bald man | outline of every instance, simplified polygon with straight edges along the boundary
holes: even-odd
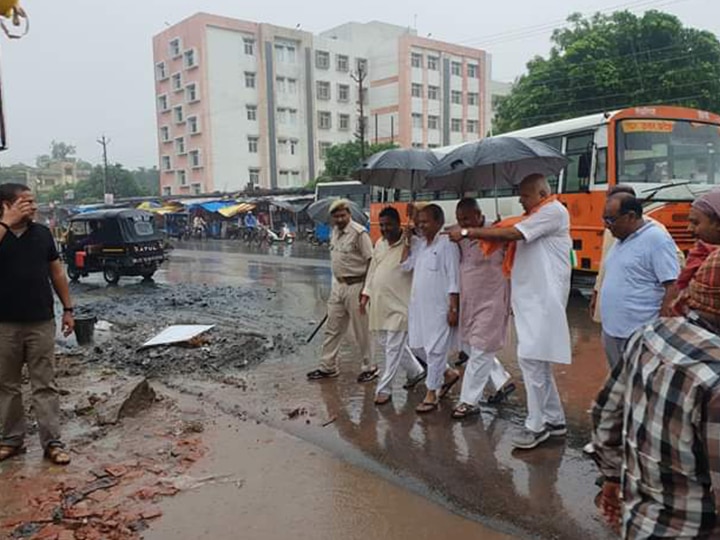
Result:
[[[468,238],[512,245],[506,267],[511,264],[511,302],[518,339],[518,361],[526,386],[528,414],[524,428],[512,441],[516,449],[533,449],[552,436],[565,436],[567,432],[564,411],[553,375],[552,364],[571,364],[570,335],[566,312],[571,280],[571,252],[572,246],[569,215],[565,207],[555,198],[545,177],[537,174],[525,178],[519,186],[520,202],[526,212],[521,218],[512,220],[512,225],[483,228],[462,229],[455,227],[449,233],[452,240],[457,241]]]

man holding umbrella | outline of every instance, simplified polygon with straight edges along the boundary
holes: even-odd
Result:
[[[338,357],[341,344],[350,326],[360,352],[362,364],[361,372],[357,380],[361,383],[369,382],[378,377],[378,367],[371,364],[369,326],[367,314],[360,309],[360,299],[365,283],[369,265],[373,254],[372,242],[366,230],[352,219],[350,202],[339,198],[330,205],[330,214],[334,228],[331,239],[332,288],[327,307],[328,315],[320,367],[307,374],[308,380],[321,380],[339,376]]]
[[[562,436],[566,434],[565,415],[552,371],[552,363],[567,364],[571,362],[570,336],[566,313],[566,307],[570,291],[571,269],[570,256],[572,245],[569,229],[569,214],[563,205],[553,196],[546,178],[538,173],[526,177],[519,185],[520,202],[526,212],[521,217],[503,221],[494,227],[465,229],[454,227],[449,233],[451,239],[457,243],[464,238],[479,239],[486,254],[492,253],[503,244],[508,244],[503,268],[511,277],[511,301],[518,338],[518,359],[526,387],[528,414],[524,429],[512,441],[517,449],[532,449],[553,436]]]

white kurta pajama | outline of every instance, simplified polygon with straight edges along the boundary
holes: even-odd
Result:
[[[402,265],[404,271],[414,271],[409,309],[409,340],[411,348],[419,350],[428,363],[426,387],[432,391],[440,390],[444,381],[444,374],[447,367],[447,357],[450,349],[456,343],[456,329],[450,327],[447,321],[450,305],[450,294],[459,294],[459,265],[460,255],[458,246],[450,241],[446,235],[438,234],[430,245],[425,238],[413,239],[410,255]]]
[[[512,270],[511,289],[512,306],[518,339],[518,361],[522,371],[527,393],[528,413],[526,428],[535,433],[542,432],[547,424],[560,425],[565,423],[565,415],[552,371],[552,363],[571,364],[571,345],[566,310],[570,290],[572,242],[569,231],[569,214],[560,202],[555,201],[545,205],[515,227],[525,239],[517,242],[517,250]]]
[[[401,266],[403,247],[402,239],[391,246],[385,239],[381,239],[376,245],[363,294],[369,297],[369,325],[375,339],[375,360],[379,366],[380,356],[384,357],[384,371],[377,386],[376,394],[391,395],[394,378],[401,367],[406,371],[410,380],[420,376],[424,370],[422,366],[408,350],[408,308],[412,283],[412,274],[403,270]]]

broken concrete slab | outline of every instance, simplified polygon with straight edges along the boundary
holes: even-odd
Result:
[[[108,400],[103,403],[96,406],[97,421],[99,425],[112,425],[117,423],[121,418],[134,416],[147,409],[152,406],[156,399],[156,394],[146,378],[137,377],[132,379],[113,393]]]

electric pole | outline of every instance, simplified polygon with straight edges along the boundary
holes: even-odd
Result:
[[[367,76],[365,64],[361,62],[358,66],[357,74],[352,74],[351,77],[358,85],[359,103],[359,112],[358,135],[361,145],[361,157],[363,161],[365,160],[366,144],[365,146],[366,134],[366,125],[364,111],[365,90],[364,83]]]
[[[108,162],[107,147],[110,143],[110,140],[103,134],[102,138],[97,141],[103,148],[104,177],[103,184],[103,189],[104,197],[111,192],[107,190],[109,187],[108,168]]]

